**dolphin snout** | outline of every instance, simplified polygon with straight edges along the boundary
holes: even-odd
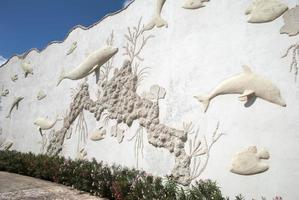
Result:
[[[285,101],[281,98],[279,104],[280,106],[285,107],[286,107],[286,105]]]
[[[118,48],[114,48],[113,51],[113,55],[114,55],[118,52]]]
[[[109,54],[113,55],[112,56],[116,54],[118,52],[118,48],[116,47],[109,46]]]

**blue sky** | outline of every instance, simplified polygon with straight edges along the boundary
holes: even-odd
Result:
[[[0,64],[10,57],[14,54],[21,54],[34,47],[40,49],[44,48],[48,43],[54,40],[63,40],[72,27],[79,24],[85,26],[89,26],[101,19],[105,15],[116,11],[122,8],[130,0],[0,0]]]

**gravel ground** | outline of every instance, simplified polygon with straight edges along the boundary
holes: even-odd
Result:
[[[4,172],[0,172],[0,200],[104,200],[106,199],[95,197],[90,195],[59,184],[38,179],[20,175],[11,173]]]

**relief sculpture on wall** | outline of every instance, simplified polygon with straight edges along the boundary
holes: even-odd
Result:
[[[282,57],[282,58],[286,58],[290,54],[292,59],[292,63],[291,61],[289,68],[289,71],[294,73],[294,78],[296,82],[297,80],[298,70],[299,54],[299,42],[297,43],[292,45],[288,48],[286,52]]]
[[[186,9],[196,9],[200,8],[205,7],[205,3],[204,5],[205,2],[209,2],[209,0],[185,0],[185,1],[182,7]]]
[[[43,141],[43,147],[47,143],[47,153],[51,155],[58,155],[62,150],[65,140],[72,138],[72,130],[77,120],[74,131],[78,134],[77,159],[83,159],[87,158],[86,141],[84,141],[85,147],[79,142],[88,138],[93,141],[104,140],[108,131],[119,143],[124,141],[127,133],[126,129],[120,128],[121,124],[131,129],[133,122],[138,122],[138,128],[135,135],[127,141],[135,140],[135,153],[138,168],[139,151],[143,152],[143,136],[147,137],[149,143],[155,147],[167,149],[174,157],[175,163],[170,175],[178,182],[186,186],[200,176],[207,167],[212,147],[224,134],[218,132],[219,126],[219,121],[211,138],[207,140],[205,135],[200,136],[199,128],[195,129],[191,122],[183,124],[183,129],[171,127],[160,121],[160,113],[159,100],[165,99],[166,89],[154,83],[147,92],[143,92],[140,96],[137,91],[139,84],[146,75],[145,68],[140,69],[140,64],[143,60],[140,53],[152,35],[145,36],[145,31],[158,27],[167,26],[167,22],[161,18],[161,12],[166,0],[157,0],[157,6],[155,14],[151,22],[141,28],[141,19],[137,27],[128,28],[128,32],[125,36],[126,42],[123,55],[127,57],[121,67],[115,69],[113,75],[109,76],[110,71],[113,67],[112,58],[118,52],[118,48],[113,47],[113,33],[106,47],[93,52],[76,67],[68,72],[63,71],[58,79],[57,86],[65,79],[78,80],[85,78],[95,72],[98,94],[95,99],[91,99],[88,81],[81,82],[75,93],[63,119],[63,123],[59,129],[54,129],[59,117],[52,119],[39,117],[34,121],[34,125],[38,126],[40,133],[43,138],[42,130],[51,130],[49,136],[49,143]],[[203,104],[205,113],[212,99],[219,95],[232,94],[240,94],[239,100],[247,102],[253,97],[257,97],[281,106],[286,106],[278,88],[269,80],[252,72],[248,66],[243,66],[244,72],[223,81],[207,96],[194,96]],[[256,147],[251,147],[236,155],[233,160],[231,172],[244,175],[250,175],[265,171],[270,167],[259,160],[269,158],[269,153],[265,150],[258,152]],[[270,0],[266,2],[262,0],[255,0],[253,4],[245,13],[251,14],[250,22],[265,22],[273,20],[282,14],[288,8],[276,0]],[[106,121],[112,120],[117,122],[109,131],[104,127],[95,127],[89,134],[84,116],[84,112],[92,113],[98,122],[104,117]],[[183,7],[187,9],[195,9],[203,7],[208,0],[186,0]],[[22,66],[26,78],[28,74],[34,74],[29,62],[23,62]],[[8,117],[10,117],[12,111],[24,97],[17,97],[11,106]],[[67,53],[69,56],[76,48],[78,42],[74,42]],[[47,96],[41,89],[37,96],[38,101]],[[273,8],[270,13],[267,8]]]
[[[253,23],[262,23],[269,22],[274,20],[283,14],[288,8],[285,4],[282,3],[278,0],[253,0],[252,4],[249,6],[245,13],[245,14],[250,16],[248,22]]]
[[[285,33],[289,35],[290,36],[294,36],[298,34],[299,32],[299,5],[296,5],[294,8],[290,9],[284,13],[283,17],[285,24],[280,30],[281,35],[282,34]]]
[[[194,96],[197,100],[203,104],[204,113],[206,112],[209,106],[211,100],[219,95],[232,94],[241,94],[238,100],[247,102],[253,97],[258,97],[265,100],[284,107],[287,105],[281,96],[280,91],[271,81],[251,71],[251,69],[247,66],[243,66],[243,73],[237,75],[227,79],[220,83],[209,95],[205,96]]]
[[[33,75],[33,67],[32,67],[30,62],[28,61],[22,61],[21,66],[22,69],[24,73],[24,77],[26,78],[29,74]]]
[[[9,94],[9,90],[8,89],[4,89],[4,86],[2,86],[1,92],[1,96],[5,97]]]
[[[20,101],[21,101],[25,98],[23,97],[19,96],[21,97],[16,97],[11,105],[8,115],[7,114],[6,118],[11,118],[11,115],[14,108],[18,109],[18,108]]]
[[[45,117],[39,117],[34,121],[34,125],[38,126],[39,131],[41,135],[42,136],[43,136],[42,131],[43,130],[48,130],[54,127],[56,123],[59,119],[58,120],[58,116],[54,119],[49,119],[48,117],[44,118]]]
[[[6,140],[5,136],[4,138],[3,136],[3,132],[1,126],[0,128],[0,150],[8,150],[13,146],[13,142],[11,141]]]
[[[197,128],[193,126],[192,122],[189,123],[185,123],[183,124],[184,130],[184,132],[188,134],[188,146],[187,144],[188,149],[187,151],[190,158],[191,158],[190,169],[190,179],[192,180],[196,180],[203,172],[206,168],[208,164],[210,158],[211,150],[214,145],[224,134],[225,133],[219,133],[219,127],[220,123],[218,121],[216,127],[212,134],[211,140],[209,143],[205,134],[200,137],[200,130],[198,126]]]
[[[68,55],[72,54],[77,47],[77,42],[75,42],[77,41],[73,42],[66,55]]]
[[[16,82],[18,80],[18,76],[19,75],[15,74],[11,76],[11,80],[14,82]]]
[[[35,97],[39,100],[40,100],[44,99],[47,95],[43,90],[39,90],[37,96]]]
[[[156,6],[154,15],[149,23],[144,27],[143,31],[147,31],[153,29],[155,26],[159,28],[164,26],[167,27],[168,27],[168,24],[161,16],[162,9],[164,4],[165,4],[166,0],[156,0],[157,3]]]
[[[78,80],[83,78],[94,72],[97,68],[99,68],[104,64],[118,52],[118,48],[115,48],[110,46],[105,48],[97,50],[90,54],[79,66],[68,72],[66,72],[62,71],[60,77],[58,78],[57,87],[63,79]]]
[[[234,173],[242,175],[252,175],[264,172],[269,169],[269,165],[262,161],[270,158],[270,154],[267,150],[263,149],[258,152],[256,146],[252,146],[242,151],[234,156],[232,160],[231,172]]]
[[[101,82],[100,86],[101,90],[97,100],[92,100],[89,95],[88,84],[86,83],[81,84],[78,91],[74,96],[73,101],[70,106],[69,113],[64,117],[63,126],[60,130],[56,131],[47,149],[49,154],[57,154],[61,151],[65,136],[72,124],[83,110],[86,110],[94,114],[94,117],[99,121],[104,113],[108,113],[109,119],[117,121],[117,124],[124,124],[128,127],[132,126],[133,121],[138,120],[140,126],[144,127],[147,133],[149,143],[156,147],[165,148],[175,155],[175,165],[172,173],[175,179],[182,184],[186,184],[190,183],[190,158],[185,152],[184,147],[187,137],[183,130],[179,130],[172,128],[160,123],[159,118],[159,109],[158,102],[153,102],[138,95],[136,91],[142,74],[138,72],[138,65],[136,62],[133,67],[130,61],[135,59],[142,60],[139,54],[149,37],[142,36],[142,28],[139,20],[139,25],[133,29],[139,34],[131,34],[127,39],[131,38],[128,43],[128,50],[132,50],[129,46],[134,45],[142,38],[140,47],[134,48],[136,52],[129,51],[126,55],[131,59],[129,61],[125,61],[123,65],[120,69],[116,69],[112,78]]]
[[[90,140],[94,141],[98,141],[104,139],[106,134],[106,130],[104,129],[102,128],[104,127],[101,127],[97,129],[92,132],[91,133],[89,139],[90,137]]]

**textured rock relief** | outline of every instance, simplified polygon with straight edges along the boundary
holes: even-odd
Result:
[[[252,4],[249,6],[245,13],[245,14],[250,16],[248,22],[253,23],[262,23],[269,22],[274,20],[283,14],[288,8],[285,4],[282,3],[278,0],[253,0]]]
[[[24,77],[26,78],[29,74],[33,75],[33,68],[31,64],[31,62],[27,61],[23,61],[25,60],[21,61],[21,67],[24,73]]]
[[[16,108],[17,111],[19,104],[24,98],[25,97],[18,96],[20,97],[15,97],[14,100],[11,105],[9,111],[8,116],[7,114],[6,118],[11,118],[11,115],[14,108]]]
[[[77,41],[76,41],[74,42],[73,42],[66,55],[69,55],[73,53],[77,47]]]
[[[196,9],[200,8],[205,7],[205,4],[203,4],[210,1],[208,0],[185,0],[185,1],[182,7],[186,9]]]
[[[132,28],[128,28],[128,33],[124,35],[128,42],[124,47],[126,59],[121,68],[115,68],[112,76],[109,80],[109,73],[111,69],[101,70],[99,79],[97,96],[95,100],[91,99],[87,82],[82,82],[74,93],[73,99],[67,112],[64,117],[62,127],[57,130],[53,129],[53,137],[48,141],[47,153],[51,155],[56,155],[61,152],[65,139],[72,137],[72,126],[77,119],[75,132],[78,136],[78,141],[87,138],[88,134],[87,126],[84,117],[84,112],[88,112],[93,113],[96,120],[104,123],[105,128],[97,129],[91,133],[91,137],[95,140],[100,140],[105,139],[105,131],[110,131],[112,137],[116,137],[118,142],[122,142],[126,136],[127,131],[132,125],[135,120],[139,126],[136,133],[129,141],[134,140],[136,161],[138,166],[138,160],[143,151],[143,136],[146,134],[149,143],[155,147],[160,148],[164,148],[174,155],[175,161],[171,176],[180,183],[186,185],[199,176],[206,167],[209,157],[209,152],[213,145],[222,136],[217,134],[218,126],[213,136],[212,143],[202,142],[207,146],[201,147],[205,152],[199,153],[199,146],[201,146],[198,141],[194,142],[195,146],[190,147],[192,153],[188,155],[185,150],[185,144],[188,138],[189,132],[182,130],[170,127],[160,122],[159,115],[159,100],[164,98],[166,93],[165,89],[157,85],[152,86],[149,91],[144,93],[145,98],[137,93],[138,86],[142,80],[147,75],[146,68],[141,68],[139,64],[144,60],[141,55],[142,50],[152,36],[145,36],[141,24],[140,19],[138,25]],[[205,163],[198,172],[199,157],[206,156]],[[109,121],[117,122],[110,130],[106,128]],[[78,143],[78,155],[81,155],[84,142],[83,145]],[[195,168],[192,172],[190,169],[191,161]]]
[[[208,108],[211,100],[219,95],[232,94],[241,94],[238,99],[241,101],[246,101],[245,106],[251,103],[252,98],[258,97],[272,103],[285,107],[286,103],[281,96],[280,91],[271,81],[251,71],[251,69],[247,66],[243,66],[243,73],[237,75],[227,79],[221,82],[209,95],[205,96],[194,96],[197,100],[203,104],[204,113]]]
[[[19,75],[15,74],[11,76],[11,81],[16,82],[18,80],[18,76]]]
[[[156,26],[157,28],[164,27],[162,26],[168,27],[168,23],[163,19],[162,19],[161,15],[162,9],[166,1],[167,0],[156,0],[156,6],[155,10],[154,15],[149,23],[144,27],[143,31],[147,31],[152,29]]]
[[[39,90],[39,91],[36,97],[38,99],[36,100],[41,100],[45,98],[47,95],[43,90]]]
[[[150,91],[148,92],[144,92],[140,95],[143,97],[150,100],[154,101],[158,101],[160,99],[164,99],[166,94],[166,90],[158,85],[155,84],[150,87]]]
[[[58,79],[57,86],[61,83],[61,81],[65,79],[76,80],[82,79],[92,73],[99,68],[104,64],[118,52],[118,48],[114,48],[114,47],[109,46],[104,48],[97,50],[90,54],[87,58],[83,60],[84,61],[72,70],[65,72],[64,72],[63,68],[62,71]]]
[[[252,146],[236,154],[232,159],[231,172],[234,173],[242,175],[252,175],[264,172],[268,170],[270,166],[266,163],[262,161],[270,158],[270,154],[267,150],[263,149],[258,152],[256,146]]]
[[[283,34],[285,33],[289,35],[290,36],[294,36],[298,34],[299,32],[299,5],[295,5],[297,6],[291,9],[290,9],[284,13],[283,17],[285,25],[280,29],[280,33]]]
[[[283,58],[285,58],[290,54],[292,58],[292,62],[291,62],[289,67],[289,71],[294,73],[294,78],[296,83],[297,80],[298,70],[299,52],[299,42],[297,43],[292,45],[288,48],[286,52],[282,57]]]

